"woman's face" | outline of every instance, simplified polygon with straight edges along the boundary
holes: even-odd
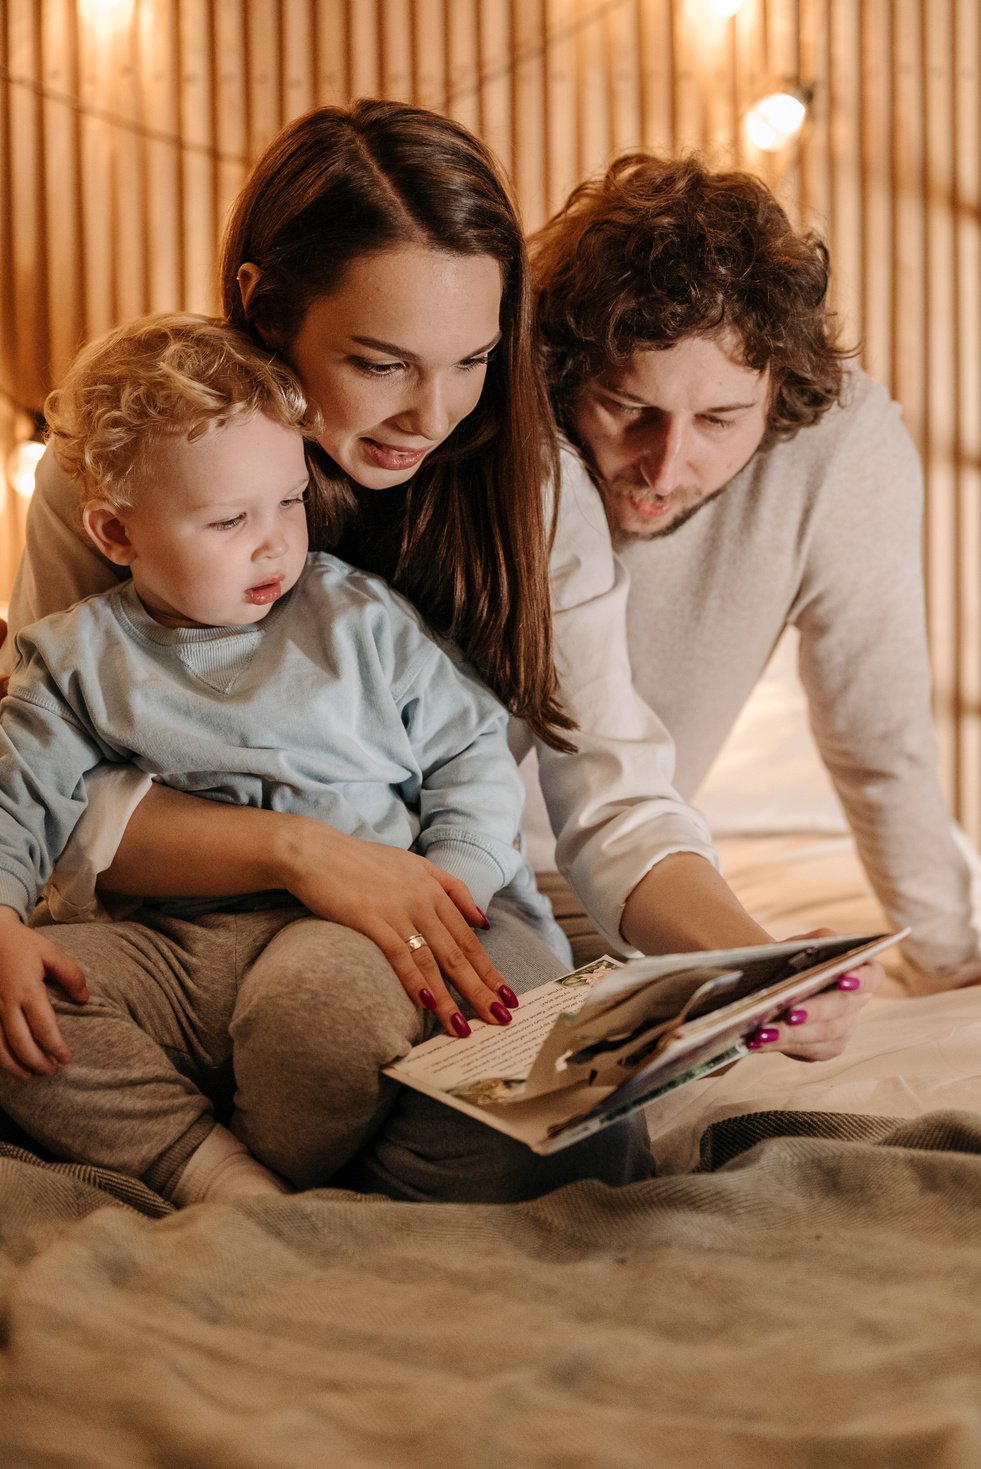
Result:
[[[408,481],[426,458],[478,404],[490,355],[499,340],[502,275],[499,263],[490,255],[461,255],[424,247],[402,246],[360,257],[348,267],[337,291],[313,301],[285,355],[324,417],[319,442],[328,455],[357,483],[369,489],[384,489]]]

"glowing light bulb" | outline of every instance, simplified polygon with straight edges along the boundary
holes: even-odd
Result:
[[[807,104],[800,93],[783,90],[772,93],[762,98],[751,107],[746,116],[745,125],[750,141],[758,148],[764,151],[777,151],[788,143],[801,129],[807,114]]]
[[[39,441],[32,439],[17,443],[8,455],[5,468],[8,481],[14,491],[23,498],[29,498],[34,491],[36,467],[44,451],[44,445]]]

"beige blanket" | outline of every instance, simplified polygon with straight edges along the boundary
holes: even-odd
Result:
[[[169,1211],[151,1195],[93,1170],[39,1165],[10,1147],[0,1149],[0,1464],[10,1469],[136,1469],[150,1465],[189,1469],[458,1469],[559,1469],[800,1466],[977,1469],[981,1453],[981,1116],[940,1112],[912,1122],[799,1113],[726,1119],[708,1131],[701,1175],[666,1178],[618,1192],[583,1183],[524,1206],[401,1205],[325,1190],[290,1199]]]

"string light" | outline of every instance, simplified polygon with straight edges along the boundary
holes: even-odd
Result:
[[[806,119],[812,97],[810,91],[797,84],[780,86],[756,101],[747,112],[744,125],[749,140],[758,149],[768,152],[777,152],[800,133]]]
[[[26,499],[33,495],[36,469],[45,447],[43,440],[45,422],[41,414],[33,414],[33,432],[30,437],[22,437],[17,440],[6,459],[5,470],[7,481],[14,492],[19,496]]]

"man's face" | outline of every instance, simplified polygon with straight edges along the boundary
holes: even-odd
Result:
[[[740,359],[738,338],[731,332],[712,337],[692,336],[665,350],[636,350],[623,368],[611,369],[587,384],[580,393],[573,418],[575,434],[598,475],[616,523],[624,537],[648,539],[672,533],[728,484],[754,455],[766,432],[770,402],[770,374],[749,369]]]

